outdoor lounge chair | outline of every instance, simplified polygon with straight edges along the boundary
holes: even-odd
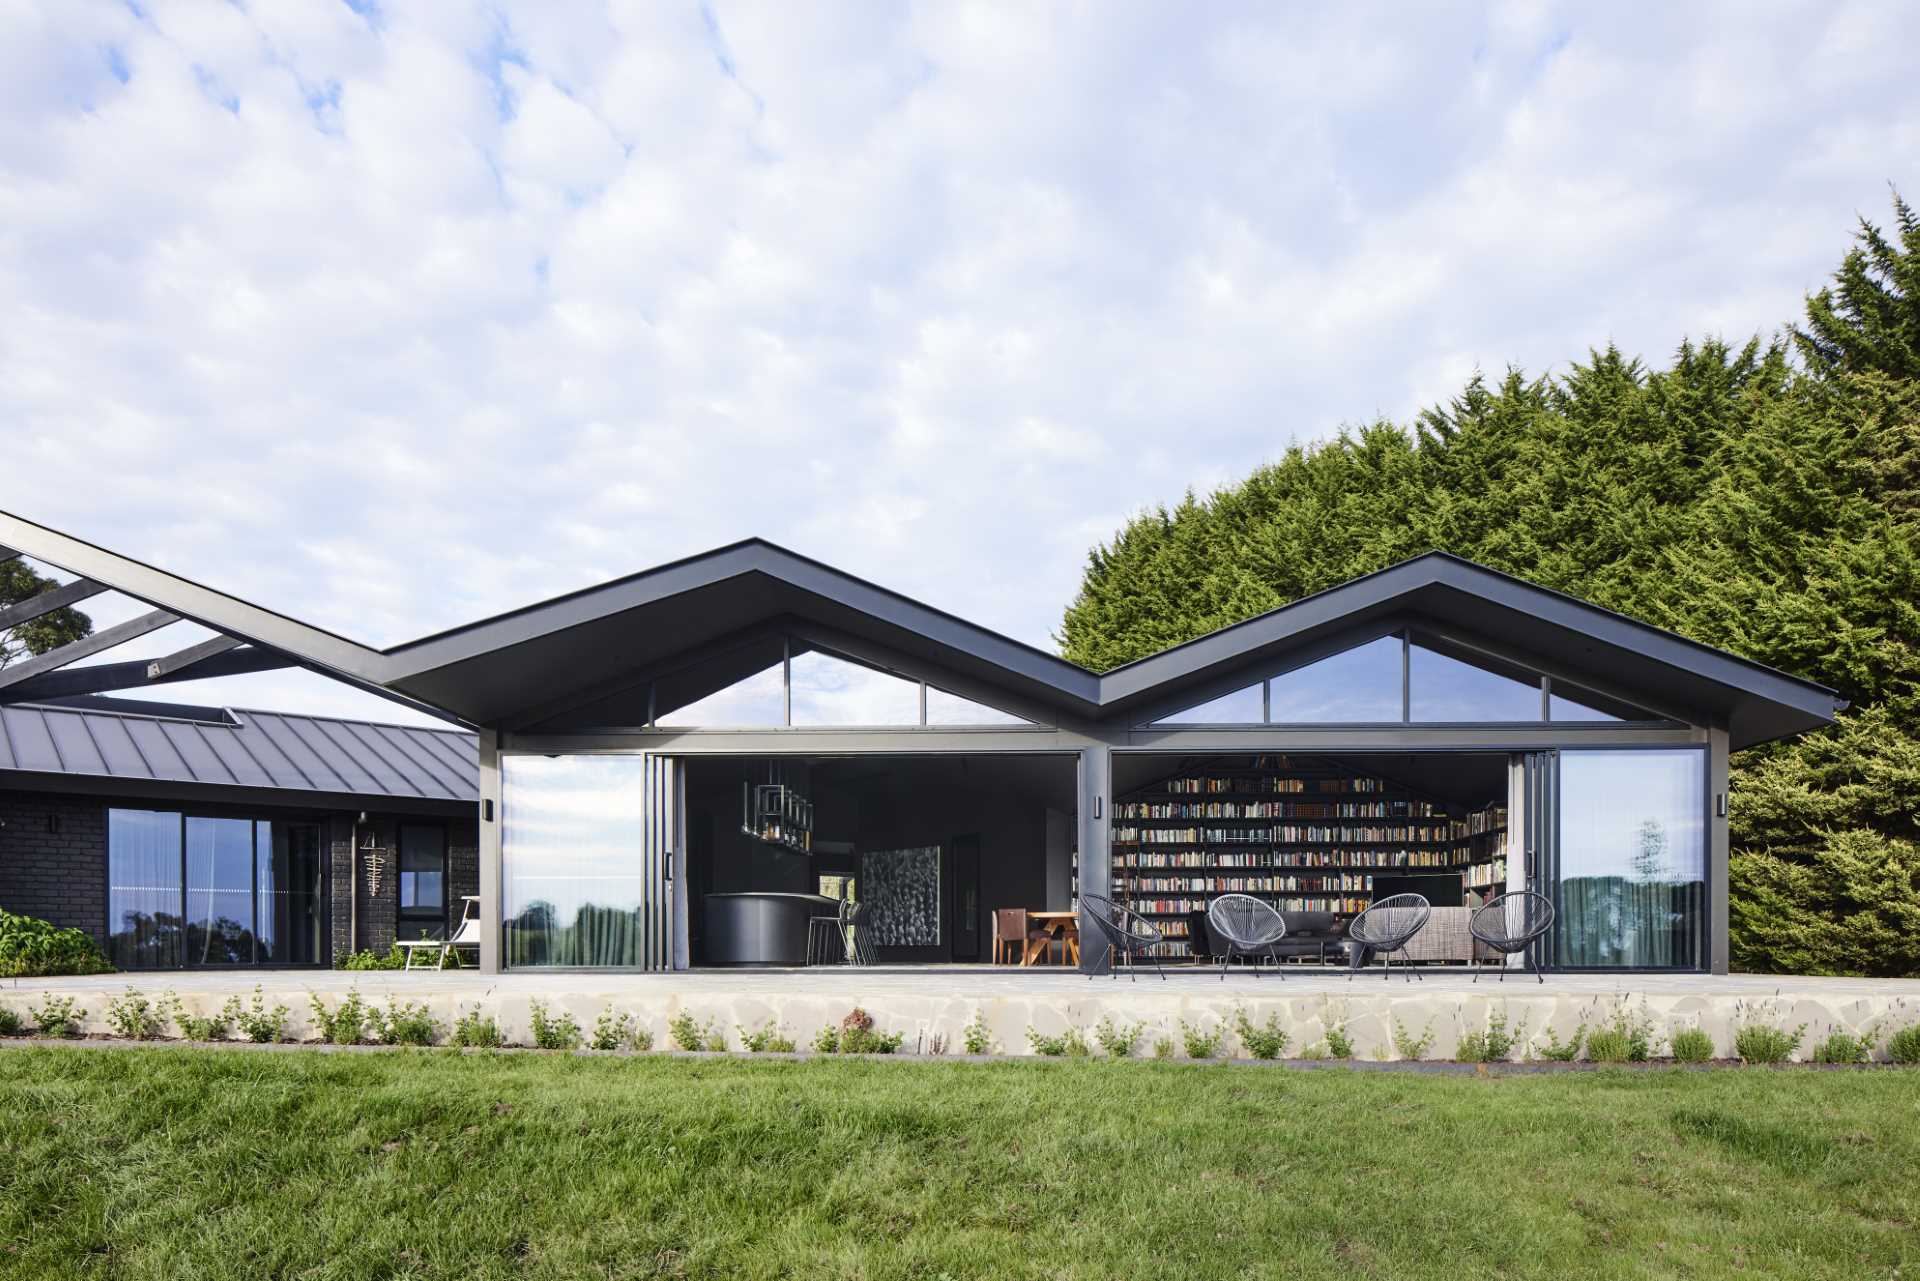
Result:
[[[1518,952],[1523,958],[1523,967],[1529,963],[1526,954],[1529,945],[1549,930],[1555,919],[1555,910],[1550,900],[1538,892],[1518,891],[1499,895],[1475,911],[1469,921],[1469,931],[1473,937],[1501,954],[1500,977],[1504,982],[1505,957]],[[1544,978],[1534,965],[1533,970],[1538,981],[1544,984]],[[1474,982],[1478,979],[1481,966],[1474,965]]]
[[[1212,900],[1207,909],[1207,924],[1216,946],[1223,952],[1221,974],[1223,983],[1235,954],[1253,957],[1255,977],[1259,972],[1259,961],[1262,956],[1271,959],[1284,980],[1277,948],[1287,931],[1286,922],[1272,906],[1249,895],[1229,892]]]
[[[480,944],[481,925],[478,896],[463,896],[463,915],[458,931],[445,940],[428,939],[399,941],[397,945],[407,954],[403,969],[428,968],[414,965],[416,958],[427,952],[433,953],[433,970],[443,968],[448,957],[452,956],[457,968],[460,963],[457,948],[472,947],[477,955]]]
[[[1367,954],[1379,954],[1386,966],[1386,977],[1390,980],[1392,955],[1403,950],[1427,923],[1432,911],[1428,900],[1421,895],[1408,893],[1391,896],[1371,905],[1350,923],[1347,934],[1352,948],[1366,950],[1353,952],[1349,982]],[[1402,965],[1409,982],[1418,973],[1403,959]]]
[[[1090,920],[1107,944],[1109,969],[1117,980],[1117,969],[1113,968],[1116,959],[1124,959],[1131,977],[1138,979],[1133,973],[1134,957],[1145,954],[1153,961],[1156,971],[1164,981],[1165,977],[1153,948],[1162,942],[1162,935],[1158,928],[1138,914],[1100,895],[1082,895],[1080,900]]]

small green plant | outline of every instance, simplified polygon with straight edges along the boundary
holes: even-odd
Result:
[[[742,1026],[738,1028],[741,1044],[750,1053],[793,1053],[797,1045],[774,1020],[770,1019],[763,1024],[751,1029]]]
[[[228,1039],[240,1007],[238,996],[230,996],[215,1014],[200,1016],[187,1013],[181,1000],[171,992],[166,997],[168,1014],[184,1038],[190,1041],[208,1042]]]
[[[572,1050],[578,1048],[582,1040],[582,1030],[570,1012],[562,1012],[557,1017],[551,1014],[544,1000],[536,998],[529,1001],[529,1016],[533,1043],[536,1048],[551,1050]]]
[[[1305,1061],[1324,1061],[1331,1057],[1328,1044],[1324,1040],[1310,1043],[1300,1049],[1299,1058]]]
[[[963,1028],[962,1035],[963,1043],[967,1054],[975,1056],[992,1054],[993,1044],[991,1035],[982,1010],[976,1008],[973,1017]]]
[[[1132,1056],[1142,1037],[1144,1029],[1141,1024],[1126,1024],[1116,1023],[1109,1017],[1103,1016],[1094,1029],[1094,1039],[1104,1052],[1112,1058],[1128,1058]]]
[[[165,997],[156,1002],[129,985],[121,996],[110,999],[105,1013],[106,1020],[116,1035],[124,1039],[143,1041],[157,1039],[162,1033],[168,1020],[168,1006]]]
[[[1872,1032],[1857,1036],[1837,1028],[1831,1031],[1827,1037],[1814,1047],[1812,1061],[1817,1064],[1857,1064],[1869,1061],[1875,1042]]]
[[[1210,1059],[1216,1056],[1223,1042],[1225,1029],[1217,1024],[1210,1029],[1204,1029],[1200,1024],[1190,1024],[1183,1019],[1180,1023],[1182,1044],[1188,1057],[1192,1059]]]
[[[379,953],[368,949],[350,953],[340,959],[334,968],[347,971],[382,971],[404,969],[406,960],[405,953],[396,942],[386,953]]]
[[[78,1007],[74,997],[43,994],[42,1004],[36,1007],[28,1007],[36,1025],[42,1036],[58,1038],[79,1037],[86,1012]]]
[[[1234,1023],[1238,1039],[1252,1057],[1259,1059],[1278,1059],[1285,1051],[1290,1039],[1289,1034],[1280,1028],[1278,1012],[1270,1012],[1264,1023],[1256,1026],[1252,1022],[1243,1007],[1235,1010]]]
[[[1079,1028],[1069,1027],[1059,1034],[1049,1035],[1040,1033],[1036,1028],[1029,1026],[1026,1034],[1030,1045],[1036,1054],[1049,1057],[1088,1057],[1092,1051]]]
[[[6,1005],[0,1005],[0,1036],[17,1036],[22,1032],[24,1024],[22,1017],[19,1012]]]
[[[268,1007],[261,987],[256,984],[250,1005],[242,1006],[238,997],[230,998],[226,1009],[231,1012],[232,1020],[247,1040],[257,1043],[275,1043],[285,1039],[285,1028],[290,1009],[282,1003]]]
[[[1714,1057],[1714,1046],[1711,1036],[1698,1026],[1677,1029],[1671,1034],[1670,1045],[1672,1056],[1677,1063],[1694,1064],[1709,1062]]]
[[[1396,1054],[1400,1059],[1414,1061],[1422,1059],[1432,1044],[1434,1037],[1431,1018],[1423,1027],[1422,1031],[1416,1035],[1403,1025],[1396,1015],[1392,1023],[1391,1041]]]
[[[883,1034],[876,1031],[873,1016],[856,1006],[842,1021],[839,1030],[839,1053],[891,1054],[896,1052],[903,1042],[903,1034],[898,1032]]]
[[[1325,1034],[1325,1043],[1329,1056],[1334,1059],[1346,1060],[1354,1057],[1354,1044],[1343,1023],[1338,1025],[1328,1027]]]
[[[1152,1051],[1153,1058],[1164,1060],[1175,1058],[1177,1046],[1173,1037],[1163,1035],[1155,1040]]]
[[[1733,1042],[1735,1056],[1748,1065],[1772,1065],[1787,1062],[1798,1049],[1805,1035],[1806,1025],[1800,1025],[1790,1032],[1759,1021],[1752,1021],[1736,1027]]]
[[[630,1048],[637,1048],[636,1044],[642,1033],[638,1028],[632,1014],[626,1011],[617,1011],[609,1005],[597,1016],[592,1034],[587,1041],[591,1049],[602,1051],[612,1051]],[[646,1037],[650,1046],[651,1036],[649,1032]]]
[[[439,1039],[440,1024],[430,1013],[424,1003],[406,1003],[395,1001],[385,1012],[373,1011],[371,1021],[383,1043],[391,1045],[430,1046]]]
[[[1526,1022],[1524,1015],[1517,1026],[1510,1026],[1508,1013],[1503,1009],[1497,1012],[1489,1011],[1487,1028],[1467,1031],[1460,1038],[1456,1056],[1462,1062],[1491,1063],[1508,1061],[1525,1042]]]
[[[724,1050],[724,1036],[716,1031],[713,1021],[702,1024],[696,1021],[690,1011],[682,1009],[668,1021],[669,1037],[675,1048],[690,1052],[711,1049]],[[713,1043],[717,1038],[722,1042],[717,1047]]]
[[[504,1037],[497,1021],[492,1015],[483,1013],[477,1004],[457,1018],[450,1036],[450,1045],[465,1048],[498,1048],[504,1044]]]
[[[839,1052],[840,1036],[838,1027],[834,1025],[826,1025],[817,1032],[811,1042],[811,1048],[817,1053],[830,1054]]]
[[[1611,1018],[1588,1033],[1586,1054],[1591,1061],[1603,1063],[1646,1062],[1652,1055],[1652,1022],[1650,1014],[1643,1008],[1636,1012],[1623,1005],[1616,1008]]]
[[[1897,1031],[1889,1038],[1886,1049],[1889,1059],[1896,1063],[1909,1065],[1920,1064],[1920,1024],[1914,1024]]]
[[[44,920],[0,910],[0,977],[38,977],[60,975],[86,975],[112,972],[113,968],[91,936],[77,928],[56,926]]]
[[[1572,1062],[1578,1058],[1588,1033],[1588,1025],[1584,1021],[1577,1025],[1568,1041],[1562,1042],[1555,1030],[1550,1027],[1546,1030],[1545,1040],[1534,1047],[1534,1055],[1540,1059],[1551,1062]]]
[[[322,1040],[338,1045],[351,1045],[360,1043],[366,1036],[371,1011],[355,989],[351,988],[338,1009],[330,1011],[318,993],[310,994],[310,1004],[316,1029]]]

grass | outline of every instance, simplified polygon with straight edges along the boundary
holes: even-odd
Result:
[[[0,1053],[0,1276],[147,1278],[843,1277],[848,1278],[1554,1278],[1915,1275],[1920,1255],[1920,1074],[1910,1071],[1621,1071],[1485,1078],[1085,1060],[993,1063],[709,1060],[409,1051],[351,1054],[31,1048]]]

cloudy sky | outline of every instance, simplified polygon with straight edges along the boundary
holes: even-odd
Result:
[[[1088,5],[403,4],[390,0],[0,0],[0,506],[370,642],[385,645],[755,533],[1048,647],[1089,547],[1141,508],[1231,480],[1291,444],[1445,399],[1476,369],[1546,371],[1608,340],[1659,361],[1686,335],[1772,332],[1834,266],[1859,215],[1884,216],[1889,181],[1920,194],[1920,8],[1890,4],[1455,7]],[[162,695],[338,712],[385,708],[313,678],[266,675]]]

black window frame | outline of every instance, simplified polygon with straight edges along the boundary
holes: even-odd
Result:
[[[394,866],[393,889],[395,905],[396,937],[400,935],[400,925],[411,924],[436,926],[442,931],[441,938],[449,927],[449,906],[451,899],[450,834],[447,823],[416,820],[401,820],[394,823],[393,850]],[[429,829],[439,834],[441,904],[437,909],[408,908],[401,900],[403,880],[406,873],[405,860],[405,832],[411,828]]]

